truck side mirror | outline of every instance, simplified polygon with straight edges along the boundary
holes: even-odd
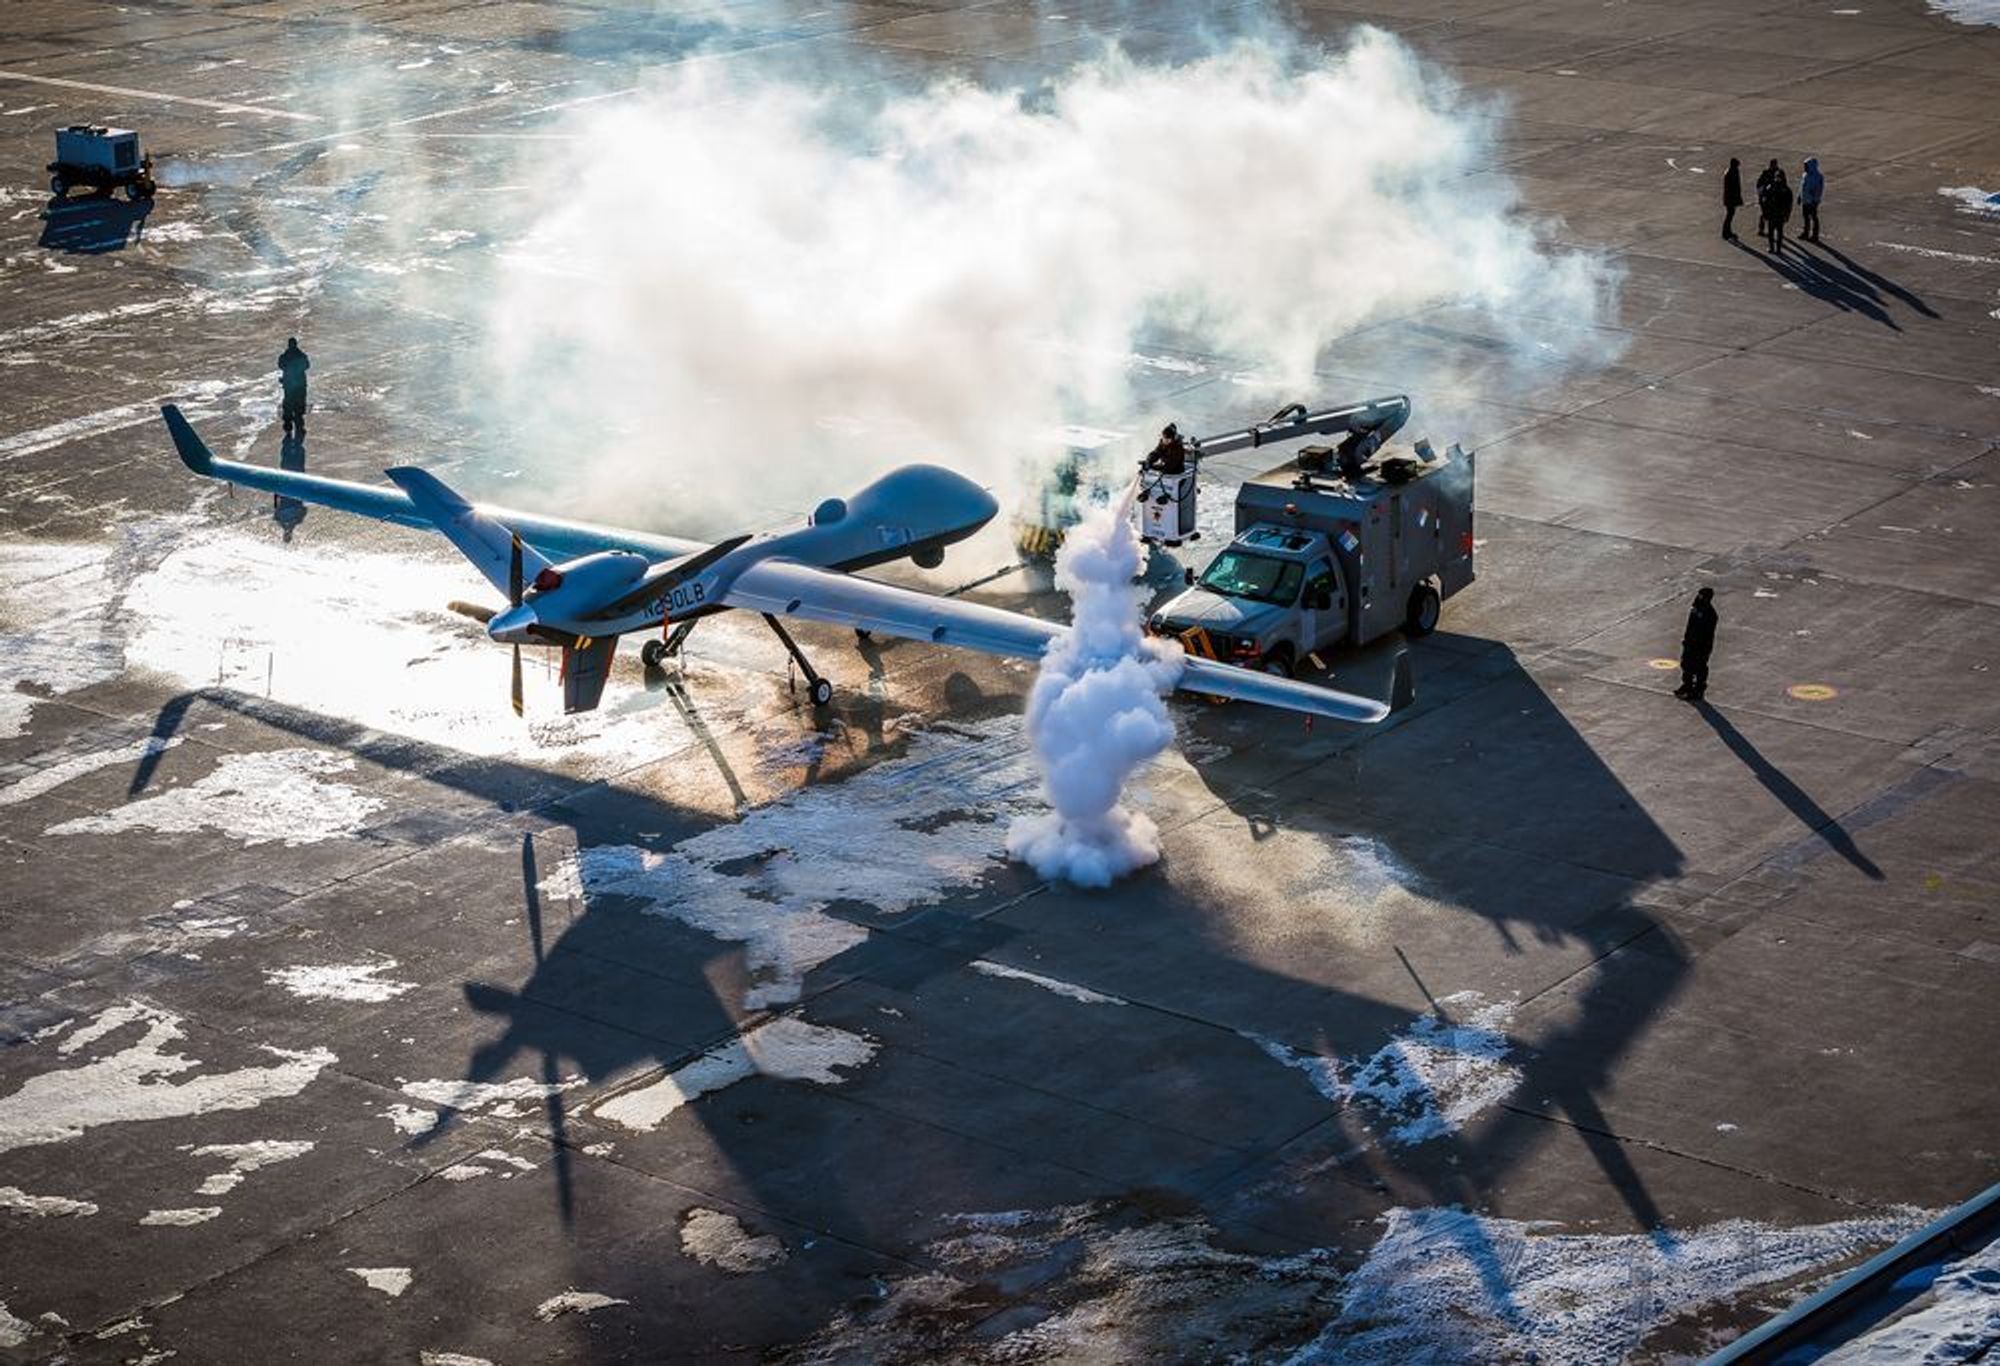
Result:
[[[1184,584],[1190,587],[1194,586],[1196,579],[1196,575],[1193,567],[1184,567],[1183,574]]]

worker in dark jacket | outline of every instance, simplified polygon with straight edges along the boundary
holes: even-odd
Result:
[[[1690,609],[1683,637],[1681,659],[1682,685],[1674,692],[1676,697],[1691,701],[1700,701],[1704,698],[1707,681],[1709,659],[1713,648],[1719,615],[1712,604],[1713,588],[1703,587],[1698,591]]]
[[[1179,475],[1185,471],[1187,456],[1185,440],[1179,433],[1176,424],[1170,424],[1162,430],[1159,441],[1145,462],[1145,468],[1167,475]]]
[[[282,414],[284,436],[304,435],[309,358],[299,346],[296,337],[292,337],[278,360],[283,397]]]
[[[1820,239],[1819,208],[1824,196],[1824,178],[1816,158],[1808,158],[1804,163],[1798,198],[1802,218],[1801,240],[1817,243]]]
[[[1759,237],[1768,237],[1768,228],[1763,213],[1765,199],[1772,181],[1782,175],[1777,159],[1773,158],[1759,175],[1755,183],[1754,190],[1759,210],[1759,216],[1756,231]]]
[[[1778,171],[1764,192],[1762,207],[1770,250],[1775,253],[1782,252],[1784,244],[1784,230],[1792,212],[1794,201],[1793,193],[1782,171]]]
[[[1734,214],[1744,203],[1739,159],[1732,157],[1722,183],[1723,202],[1725,209],[1725,216],[1722,228],[1722,239],[1730,241],[1738,240],[1733,228]]]

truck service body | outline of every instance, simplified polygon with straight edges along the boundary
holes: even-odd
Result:
[[[1388,454],[1365,464],[1322,447],[1306,447],[1295,458],[1246,480],[1238,490],[1234,510],[1235,538],[1186,589],[1152,613],[1148,628],[1219,659],[1287,674],[1307,655],[1342,644],[1362,645],[1400,627],[1417,636],[1436,628],[1441,602],[1474,582],[1474,458],[1455,446],[1441,457],[1420,442],[1413,453]]]

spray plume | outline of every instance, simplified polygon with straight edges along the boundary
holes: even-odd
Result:
[[[1045,654],[1027,703],[1027,728],[1053,811],[1017,820],[1008,832],[1007,850],[1046,877],[1059,877],[1081,885],[1101,887],[1159,858],[1158,830],[1150,818],[1119,803],[1127,778],[1171,743],[1175,734],[1161,695],[1172,689],[1184,665],[1180,646],[1142,633],[1139,591],[1134,585],[1143,563],[1131,513],[1130,489],[1120,498],[1092,510],[1066,537],[1056,559],[1056,583],[1072,601],[1072,630]]]
[[[505,253],[481,352],[509,446],[534,451],[571,499],[718,528],[774,508],[797,509],[911,458],[939,459],[1008,489],[1024,458],[1064,424],[1129,422],[1133,346],[1165,336],[1302,392],[1328,342],[1364,324],[1447,301],[1473,304],[1544,361],[1582,340],[1607,303],[1607,268],[1599,257],[1551,251],[1505,177],[1491,173],[1491,121],[1388,34],[1365,28],[1335,54],[1281,38],[1241,39],[1197,61],[1145,64],[1112,49],[1033,90],[993,90],[953,81],[898,95],[864,80],[810,83],[753,60],[691,62],[660,74],[642,95],[577,111],[527,182],[541,187],[528,230]]]

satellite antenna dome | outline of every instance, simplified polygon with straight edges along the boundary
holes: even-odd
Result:
[[[813,512],[811,521],[814,526],[830,525],[839,522],[846,516],[847,510],[844,500],[837,497],[829,497],[820,503]]]

